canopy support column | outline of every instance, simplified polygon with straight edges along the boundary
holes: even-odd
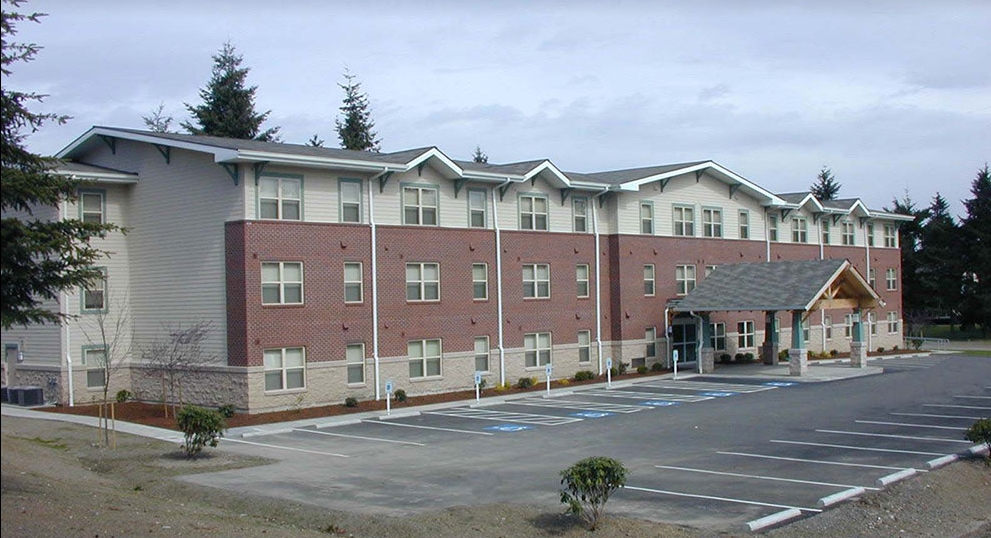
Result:
[[[765,365],[777,365],[779,361],[778,352],[779,354],[779,343],[778,330],[775,311],[767,311],[765,314],[765,339],[761,349],[763,357],[763,361]]]
[[[850,348],[851,366],[857,368],[866,368],[867,364],[867,345],[863,340],[863,309],[859,307],[854,310],[852,317],[852,336]]]
[[[800,310],[794,310],[792,313],[792,347],[788,350],[789,360],[789,368],[791,376],[802,376],[807,374],[808,368],[808,364],[807,351],[804,346],[804,341],[802,327],[802,321],[804,312]]]

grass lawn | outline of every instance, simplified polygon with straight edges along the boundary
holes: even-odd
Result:
[[[943,338],[951,340],[978,340],[991,338],[991,333],[985,334],[980,329],[974,328],[963,331],[956,325],[925,325],[922,331],[923,336],[929,338]]]

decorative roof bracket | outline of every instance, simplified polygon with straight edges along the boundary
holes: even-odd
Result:
[[[422,177],[422,171],[426,163],[422,162],[417,165],[417,171],[418,177]]]
[[[270,163],[267,161],[256,162],[253,166],[254,172],[255,185],[257,186],[260,178],[263,174],[265,167]]]
[[[663,193],[666,186],[670,180],[670,178],[664,178],[659,181],[660,187],[660,192],[662,192]]]
[[[794,210],[789,208],[784,208],[782,209],[781,210],[781,215],[782,221]]]
[[[155,143],[155,147],[163,157],[165,160],[166,164],[170,164],[170,153],[171,147],[162,145],[156,144]]]
[[[239,176],[238,167],[236,163],[219,163],[233,180],[235,185],[239,185]]]
[[[696,172],[695,170],[696,182],[699,183],[701,178],[704,174],[704,170],[697,170]]]
[[[738,184],[733,184],[729,185],[729,198],[732,199],[735,194],[739,189],[742,185],[743,184],[736,183]]]
[[[560,189],[561,197],[561,205],[564,206],[573,189],[571,188],[562,188]]]
[[[116,138],[111,136],[104,135],[100,134],[102,135],[98,135],[103,141],[111,150],[112,154],[116,155]]]
[[[500,201],[503,201],[505,195],[512,186],[511,182],[506,184],[506,185],[498,188],[500,196]]]
[[[383,174],[378,180],[380,193],[384,192],[384,188],[390,179],[393,172],[389,171]]]
[[[842,217],[844,215],[838,214],[834,214],[832,217],[832,224],[835,225],[837,224]]]
[[[460,192],[468,180],[465,178],[459,178],[454,181],[454,196],[456,200]]]

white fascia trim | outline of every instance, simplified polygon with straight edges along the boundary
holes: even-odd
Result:
[[[815,207],[817,212],[823,212],[824,207],[812,193],[810,193],[798,204],[798,208],[801,208],[810,203]]]
[[[231,157],[224,159],[215,158],[215,162],[229,162],[240,161],[257,162],[262,161],[283,164],[365,171],[380,172],[385,171],[402,172],[408,169],[405,165],[378,162],[297,155],[281,153],[275,153],[243,150],[237,152],[233,152]]]
[[[752,182],[719,165],[713,161],[708,161],[698,164],[661,173],[620,184],[619,189],[627,191],[638,191],[642,185],[692,172],[703,170],[712,170],[717,172],[730,182],[735,182],[744,187],[752,193],[764,198],[762,205],[769,206],[781,206],[787,204],[782,199]]]
[[[233,160],[237,155],[237,150],[210,145],[190,143],[157,137],[153,135],[140,134],[103,127],[93,127],[60,151],[55,157],[65,159],[82,145],[95,136],[106,136],[157,145],[166,146],[203,153],[213,154],[215,162],[225,162]]]
[[[55,169],[54,172],[59,175],[68,176],[77,179],[101,183],[126,184],[134,184],[138,183],[137,175],[108,172],[107,173],[71,171],[65,170]]]
[[[458,177],[463,177],[465,172],[462,168],[455,163],[436,147],[432,147],[406,164],[406,171],[410,170],[432,158],[439,160],[450,172]]]
[[[853,214],[858,207],[863,214],[862,216],[866,217],[870,216],[871,212],[866,206],[860,199],[856,199],[849,209],[848,213]]]
[[[530,180],[545,171],[549,171],[553,177],[557,178],[561,182],[563,187],[571,187],[571,180],[554,165],[550,161],[546,160],[533,168],[523,176],[525,180]]]
[[[915,220],[914,216],[878,210],[870,210],[870,217],[873,218],[888,220],[893,220],[905,222],[910,222]]]

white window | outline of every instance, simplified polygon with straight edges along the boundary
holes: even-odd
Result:
[[[809,318],[806,318],[801,321],[801,326],[803,342],[809,343],[810,339],[810,335],[811,331],[810,327],[811,325]]]
[[[645,338],[646,342],[645,347],[645,358],[651,358],[656,357],[656,346],[657,334],[656,327],[649,327],[645,329]]]
[[[573,222],[574,232],[583,233],[588,231],[587,221],[588,199],[584,197],[575,197],[572,204],[573,210]]]
[[[833,338],[832,331],[833,333],[832,316],[826,315],[823,322],[825,331],[825,339],[828,340]]]
[[[647,264],[643,266],[644,296],[654,296],[656,291],[655,282],[656,284],[655,275],[655,266],[652,264]]]
[[[490,353],[489,348],[489,338],[485,336],[474,338],[474,352],[475,372],[489,372],[489,357]]]
[[[794,217],[792,220],[792,243],[808,243],[808,225],[806,217]]]
[[[262,304],[303,304],[303,266],[301,262],[262,262],[261,269]]]
[[[360,223],[362,218],[362,184],[360,180],[341,179],[339,182],[340,200],[340,221],[346,223]]]
[[[469,226],[472,228],[485,228],[487,225],[487,195],[485,190],[469,189],[468,192],[469,218]]]
[[[722,212],[720,209],[706,208],[702,208],[703,232],[703,236],[708,237],[717,238],[722,237]]]
[[[846,314],[844,317],[844,338],[852,338],[853,332],[853,314]]]
[[[261,177],[259,181],[259,211],[261,219],[301,220],[301,200],[302,194],[301,179],[284,177]]]
[[[107,355],[105,347],[83,349],[82,363],[87,366],[86,375],[87,389],[93,389],[103,388],[106,383],[106,375]]]
[[[588,297],[590,292],[589,279],[589,264],[576,264],[576,271],[577,297],[583,298]]]
[[[676,279],[677,295],[686,295],[694,289],[696,285],[696,265],[678,265],[676,268]]]
[[[674,236],[687,236],[692,237],[695,235],[694,228],[694,210],[692,207],[676,206],[673,209]]]
[[[871,337],[872,336],[876,336],[878,328],[877,325],[877,315],[873,312],[867,313],[867,318]]]
[[[442,348],[440,339],[428,339],[426,340],[417,340],[408,342],[409,372],[410,378],[418,378],[436,376],[441,376],[441,364]]]
[[[778,241],[778,221],[777,216],[771,215],[768,218],[768,237],[769,241],[776,242]]]
[[[439,263],[419,263],[415,262],[406,264],[406,293],[407,301],[414,302],[439,301],[440,295]]]
[[[488,287],[487,264],[483,263],[476,263],[472,265],[473,300],[488,300]]]
[[[81,291],[82,303],[82,313],[101,313],[107,311],[107,289],[108,285],[106,269],[98,268],[103,275],[95,279],[83,287]]]
[[[877,288],[876,283],[876,269],[872,267],[868,272],[868,282],[870,286],[875,289]]]
[[[415,186],[403,186],[403,223],[409,225],[437,226],[438,222],[438,192],[435,187]]]
[[[533,299],[545,299],[550,297],[550,285],[549,264],[527,264],[523,266],[523,292],[524,298]]]
[[[105,196],[103,192],[89,191],[80,191],[79,198],[80,220],[86,223],[101,224],[105,223]]]
[[[897,268],[887,268],[886,271],[886,289],[889,291],[893,291],[897,289]]]
[[[640,205],[640,223],[641,221],[640,232],[643,234],[650,235],[654,235],[654,210],[653,205],[649,202],[642,202]]]
[[[745,210],[741,210],[739,213],[739,239],[749,239],[750,233],[749,212]]]
[[[359,303],[363,302],[363,268],[361,262],[346,262],[344,265],[344,298],[346,303]]]
[[[548,230],[548,208],[547,199],[540,195],[531,195],[525,194],[519,196],[520,229],[525,230]]]
[[[265,391],[275,391],[305,388],[305,353],[304,348],[283,348],[281,349],[270,349],[264,351],[264,375]]]
[[[830,244],[830,223],[824,216],[820,221],[820,225],[822,237],[822,244],[826,245]]]
[[[591,360],[591,351],[590,330],[583,330],[577,332],[578,356],[579,363],[589,363]]]
[[[755,328],[754,321],[750,320],[738,322],[738,348],[751,348],[755,347]]]
[[[866,226],[867,245],[871,247],[875,246],[874,233],[874,224],[869,222]]]
[[[347,384],[362,384],[365,380],[364,371],[365,373],[365,348],[363,343],[347,344],[346,351]]]
[[[884,225],[884,246],[891,248],[896,248],[898,243],[897,240],[897,228],[893,225]]]
[[[726,326],[724,322],[710,323],[711,338],[710,336],[710,346],[715,350],[726,350]]]
[[[898,312],[894,311],[886,313],[887,327],[887,332],[890,334],[897,333],[899,330],[899,325]]]
[[[855,227],[854,223],[847,221],[841,222],[841,231],[842,245],[847,246],[851,246],[855,245]]]
[[[529,333],[524,335],[525,367],[529,368],[534,367],[544,366],[551,363],[551,333]]]

